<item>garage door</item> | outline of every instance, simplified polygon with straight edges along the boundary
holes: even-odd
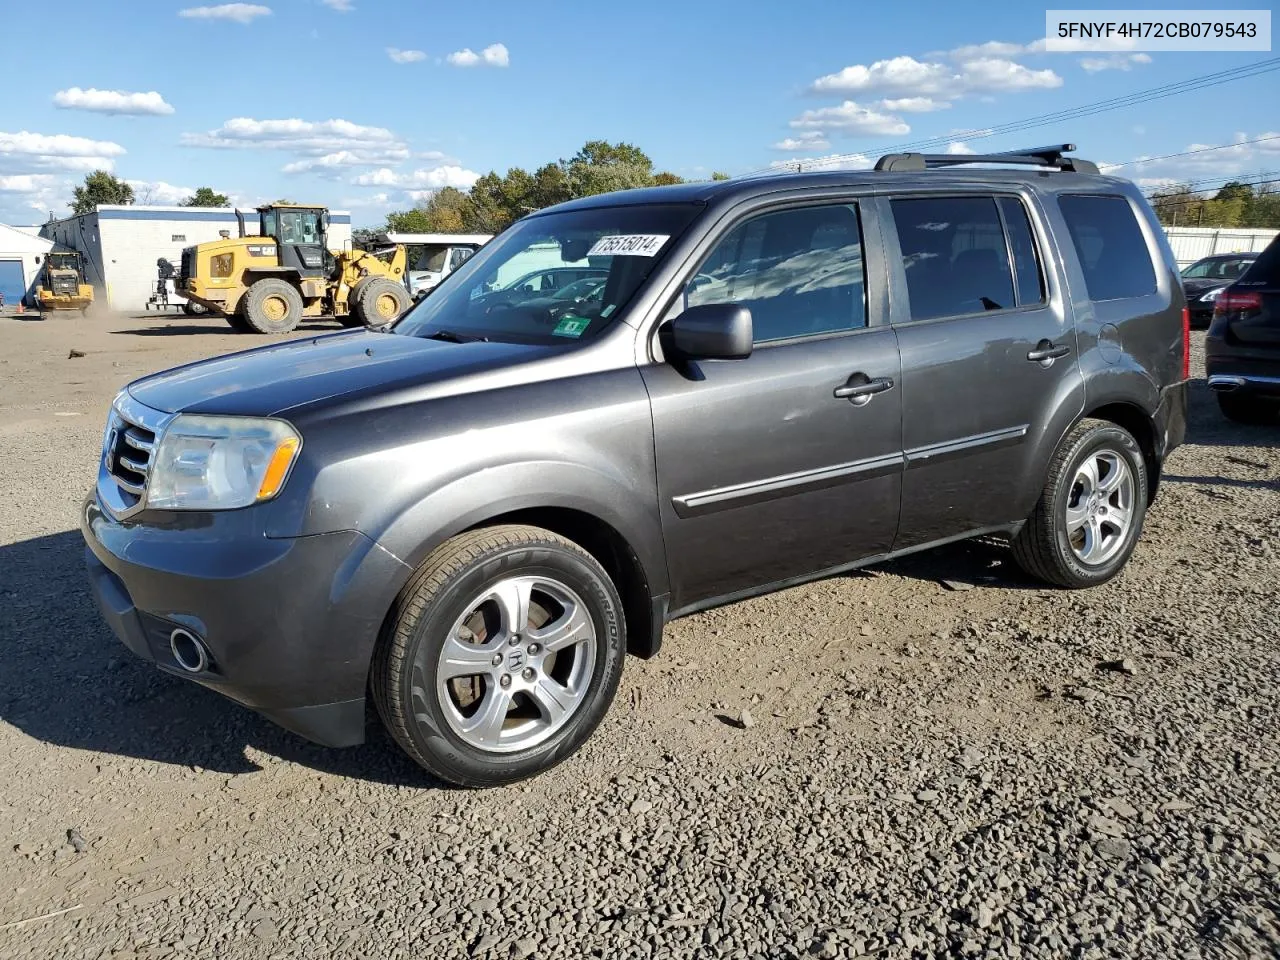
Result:
[[[0,259],[0,291],[3,295],[6,307],[16,306],[25,294],[26,288],[21,260],[6,260]]]

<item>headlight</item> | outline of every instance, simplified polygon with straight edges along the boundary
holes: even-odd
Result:
[[[281,491],[301,447],[301,436],[285,421],[269,419],[183,415],[176,417],[163,432],[152,461],[147,490],[147,508],[177,510],[213,510],[239,508],[270,499]]]
[[[1221,286],[1220,288],[1216,288],[1202,295],[1199,299],[1200,302],[1215,302],[1219,296],[1226,288]]]

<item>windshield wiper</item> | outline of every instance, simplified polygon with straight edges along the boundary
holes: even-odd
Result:
[[[476,341],[488,342],[488,337],[475,337],[465,338],[449,330],[439,330],[425,336],[425,339],[430,339],[459,344]]]

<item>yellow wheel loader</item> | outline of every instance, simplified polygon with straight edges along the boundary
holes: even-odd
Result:
[[[327,246],[328,210],[321,207],[274,204],[258,208],[259,235],[246,235],[244,216],[237,210],[241,235],[184,248],[175,288],[179,295],[225,317],[233,328],[243,332],[280,333],[291,331],[305,318],[334,318],[345,326],[378,325],[394,320],[413,303],[404,281],[406,254],[401,244],[377,253],[350,249],[334,251]]]
[[[85,282],[82,257],[78,251],[63,248],[52,250],[46,255],[36,293],[37,304],[42,311],[50,311],[78,309],[83,316],[94,299],[93,287]]]

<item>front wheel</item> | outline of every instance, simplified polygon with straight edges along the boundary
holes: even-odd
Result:
[[[352,311],[359,321],[367,326],[378,326],[395,320],[411,306],[412,302],[406,289],[393,281],[380,277],[365,279],[356,288],[358,299],[354,301]]]
[[[292,284],[277,278],[266,278],[255,281],[245,296],[244,318],[248,326],[257,333],[268,334],[286,333],[294,329],[302,319],[304,306],[301,294]]]
[[[1100,585],[1118,574],[1134,550],[1144,522],[1147,500],[1147,471],[1142,452],[1132,435],[1115,423],[1087,418],[1075,426],[1063,440],[1050,463],[1047,483],[1034,510],[1013,542],[1013,556],[1025,573],[1067,589]]]
[[[384,725],[408,755],[437,777],[459,786],[488,787],[513,782],[547,770],[571,756],[595,730],[612,701],[621,675],[626,643],[622,606],[615,585],[594,557],[569,540],[541,528],[510,525],[482,529],[457,536],[432,553],[403,592],[376,653],[372,669],[373,696]]]

